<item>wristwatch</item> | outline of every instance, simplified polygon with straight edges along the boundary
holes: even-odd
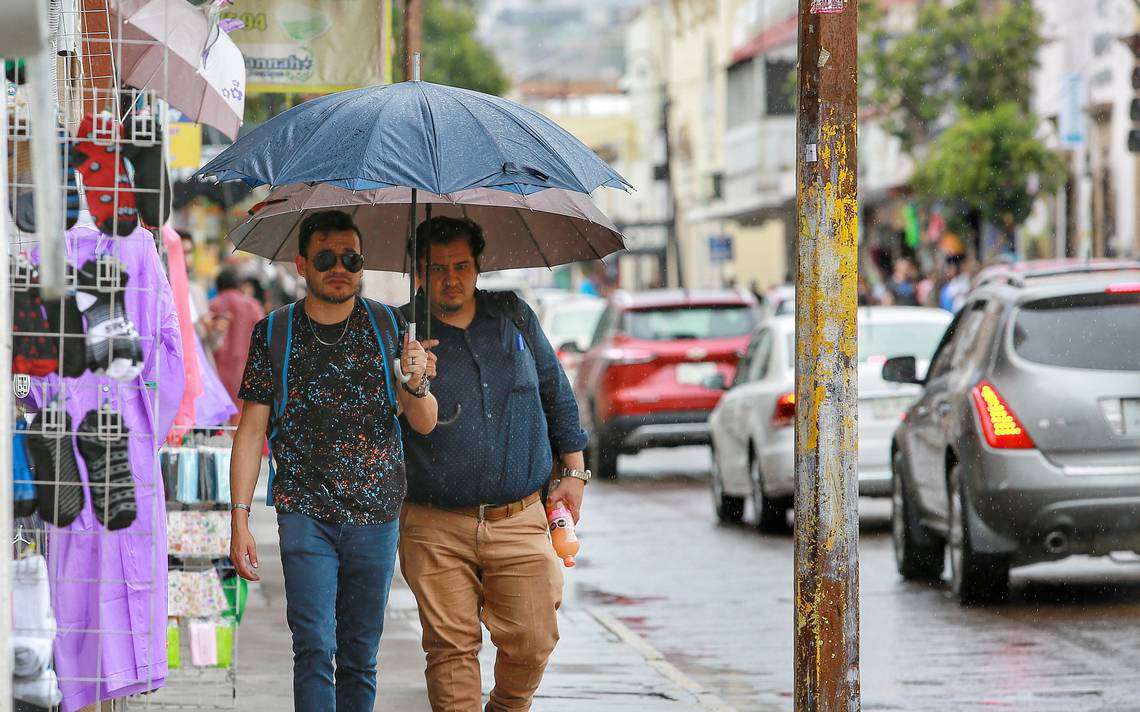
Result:
[[[425,398],[430,392],[430,379],[426,376],[422,376],[419,387],[415,389],[410,388],[406,383],[401,383],[401,385],[405,391],[417,398]]]
[[[570,477],[582,480],[584,483],[588,483],[592,479],[592,474],[590,470],[578,470],[569,468],[564,466],[561,475],[564,478]]]

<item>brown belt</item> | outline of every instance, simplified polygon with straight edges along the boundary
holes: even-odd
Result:
[[[521,500],[503,505],[489,505],[485,504],[462,507],[439,507],[447,511],[462,514],[473,517],[481,521],[498,521],[518,515],[540,499],[540,492],[536,491]]]

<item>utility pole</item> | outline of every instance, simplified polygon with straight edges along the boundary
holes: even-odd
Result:
[[[404,81],[412,80],[414,74],[413,67],[415,54],[421,52],[422,38],[423,0],[404,0],[403,36],[404,42]]]
[[[798,260],[796,288],[795,557],[795,710],[799,712],[856,712],[860,709],[859,672],[856,316],[857,312],[857,0],[799,0],[799,97],[797,131],[797,180]]]
[[[666,286],[680,288],[685,286],[682,255],[679,241],[678,226],[677,193],[672,165],[673,155],[670,120],[672,102],[669,93],[668,82],[663,80],[661,84],[661,126],[665,150],[663,172],[668,194],[668,231],[666,247]]]

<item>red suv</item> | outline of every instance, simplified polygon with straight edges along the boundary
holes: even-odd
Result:
[[[598,477],[615,478],[618,453],[634,453],[644,448],[707,444],[709,440],[707,418],[723,394],[724,384],[730,383],[760,313],[754,296],[744,291],[659,290],[635,293],[619,292],[610,298],[579,369],[575,387],[584,424],[591,436],[587,464]]]

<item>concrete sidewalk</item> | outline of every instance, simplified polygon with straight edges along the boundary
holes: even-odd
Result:
[[[532,709],[540,712],[588,709],[594,712],[665,712],[727,709],[661,658],[649,645],[616,621],[568,602],[560,616],[561,638]],[[290,709],[292,664],[290,635],[285,620],[285,600],[274,513],[269,509],[258,505],[251,521],[258,544],[262,582],[251,587],[248,609],[239,631],[236,709],[254,711],[282,711]],[[391,593],[381,647],[377,709],[389,712],[430,712],[423,673],[424,655],[420,646],[421,632],[414,597],[398,574]],[[485,695],[491,687],[494,649],[485,633],[481,657]]]

